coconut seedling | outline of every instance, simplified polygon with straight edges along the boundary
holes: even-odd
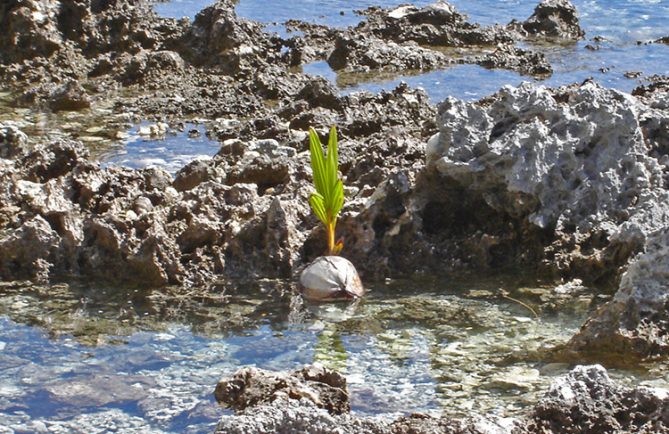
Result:
[[[328,249],[328,255],[338,255],[343,247],[343,242],[335,242],[335,234],[338,215],[344,205],[344,198],[343,183],[339,177],[338,166],[338,143],[336,129],[333,125],[330,131],[327,150],[327,154],[323,152],[322,144],[315,130],[311,128],[309,133],[310,141],[310,153],[314,184],[316,191],[311,194],[309,201],[311,208],[320,221],[324,224],[327,233]]]
[[[330,129],[327,149],[325,153],[319,137],[313,128],[309,131],[310,145],[310,155],[315,191],[310,195],[309,203],[314,213],[326,228],[328,245],[326,255],[319,257],[306,267],[299,278],[303,294],[306,298],[317,301],[326,301],[340,299],[351,299],[361,297],[365,292],[357,272],[352,263],[339,255],[343,247],[343,241],[335,242],[337,220],[344,203],[344,196],[343,183],[339,176],[338,165],[338,140],[335,126]]]

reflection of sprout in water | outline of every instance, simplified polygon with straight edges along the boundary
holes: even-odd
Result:
[[[415,334],[415,330],[391,330],[381,333],[376,336],[376,344],[377,348],[385,353],[394,361],[400,364],[406,363],[410,359],[413,352],[413,338]]]
[[[347,354],[342,340],[340,335],[336,329],[329,329],[325,328],[321,333],[317,335],[317,340],[314,347],[314,362],[318,362],[327,368],[342,372],[346,370],[347,366]]]

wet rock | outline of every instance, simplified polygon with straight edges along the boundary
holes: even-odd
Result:
[[[577,12],[575,6],[568,0],[543,0],[535,9],[533,15],[523,22],[513,22],[508,26],[519,32],[526,37],[556,41],[576,41],[582,39],[586,33],[580,28]]]
[[[666,227],[651,236],[645,246],[644,253],[633,260],[623,275],[617,292],[613,300],[603,306],[586,322],[581,330],[570,342],[570,348],[584,352],[607,353],[630,353],[642,357],[669,353],[669,309],[669,228]]]
[[[494,46],[501,43],[505,44],[514,42],[508,33],[501,27],[483,27],[467,22],[465,16],[459,13],[448,3],[441,1],[422,8],[418,8],[414,6],[402,6],[392,9],[370,8],[362,13],[368,18],[357,26],[357,30],[371,33],[383,39],[398,42],[413,41],[421,45],[452,47],[475,46]]]
[[[221,380],[216,386],[215,395],[217,402],[226,407],[240,411],[248,408],[286,398],[297,400],[304,399],[310,401],[318,407],[326,410],[331,414],[341,414],[350,411],[345,377],[319,365],[312,365],[288,374],[282,373],[273,373],[253,368],[242,368],[230,378]]]
[[[669,431],[669,421],[667,417],[669,406],[668,391],[641,387],[633,389],[623,387],[612,382],[604,368],[598,365],[591,366],[577,366],[567,375],[556,380],[546,395],[530,412],[526,428],[527,432],[557,432],[570,433],[593,432],[634,432],[645,433]]]
[[[545,57],[542,53],[534,52],[509,45],[502,45],[493,52],[483,56],[475,62],[486,68],[495,68],[506,69],[516,71],[522,74],[538,77],[547,77],[551,75],[553,71],[551,66]]]
[[[445,55],[438,52],[420,47],[416,43],[400,45],[394,42],[388,42],[372,36],[359,33],[349,33],[336,38],[334,49],[327,60],[329,65],[336,71],[349,72],[389,71],[424,70],[430,70],[448,65],[453,62]]]
[[[73,111],[88,108],[91,106],[91,101],[83,87],[77,81],[70,81],[65,84],[55,89],[49,98],[49,106],[54,111]]]

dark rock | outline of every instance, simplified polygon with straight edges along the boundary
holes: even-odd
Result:
[[[506,69],[516,71],[522,74],[538,77],[549,77],[553,72],[552,68],[542,53],[534,52],[509,45],[503,45],[497,48],[493,52],[485,55],[480,59],[475,62],[486,68],[491,68]]]
[[[321,77],[314,77],[314,79],[309,81],[297,94],[297,98],[308,102],[311,108],[322,107],[334,110],[342,110],[342,102],[338,95],[338,90],[327,80]]]
[[[292,373],[272,373],[252,368],[243,368],[233,376],[218,383],[215,393],[217,401],[222,405],[236,410],[236,415],[223,417],[217,427],[216,433],[234,433],[297,432],[355,434],[359,433],[380,434],[430,434],[434,433],[509,434],[516,425],[513,420],[491,417],[474,416],[464,419],[438,418],[416,414],[391,421],[378,418],[369,418],[350,415],[345,378],[335,372],[313,364]]]
[[[39,147],[32,151],[26,154],[18,156],[20,160],[20,164],[28,180],[36,182],[44,182],[65,175],[71,171],[74,167],[87,161],[89,152],[81,143],[72,141],[63,140],[57,141],[48,146]]]
[[[59,261],[60,238],[45,219],[40,216],[36,216],[21,225],[18,229],[5,233],[0,232],[0,277],[4,280],[31,279],[41,282],[48,282],[51,275],[51,269],[54,263]]]
[[[281,398],[299,399],[307,399],[314,403],[317,407],[325,409],[331,414],[341,414],[350,412],[350,406],[346,384],[346,379],[338,373],[318,365],[312,365],[288,374],[280,373],[273,373],[253,368],[244,368],[238,371],[232,377],[221,380],[216,386],[215,395],[217,402],[226,407],[239,411],[251,407],[269,403]]]
[[[185,166],[176,174],[173,185],[178,191],[186,191],[194,188],[204,182],[214,179],[216,175],[216,171],[212,163],[208,161],[196,160]]]
[[[62,36],[58,28],[58,18],[60,2],[51,0],[44,1],[30,0],[10,0],[0,5],[0,23],[3,31],[0,37],[0,58],[5,62],[17,62],[37,56],[43,56],[47,57],[59,49],[63,41]]]
[[[533,15],[523,22],[512,22],[509,27],[515,29],[527,37],[544,39],[556,41],[566,40],[569,41],[576,41],[582,39],[586,33],[580,27],[576,9],[574,5],[568,0],[543,0],[535,9]]]
[[[371,8],[364,12],[367,18],[355,30],[371,33],[383,39],[398,42],[413,41],[421,45],[456,47],[477,46],[494,46],[500,44],[513,43],[511,36],[502,27],[483,27],[467,22],[465,16],[459,13],[449,4],[445,2],[439,2],[422,8],[418,8],[414,6],[402,6],[392,9]]]
[[[666,227],[652,236],[646,244],[644,253],[633,260],[622,277],[618,291],[613,300],[600,308],[584,325],[581,330],[570,342],[570,348],[582,352],[592,352],[597,354],[616,353],[633,354],[639,357],[646,357],[661,354],[669,354],[669,228]]]
[[[334,49],[328,58],[328,63],[335,71],[354,72],[385,71],[396,72],[410,70],[430,70],[448,65],[453,62],[445,55],[433,50],[422,48],[415,43],[401,45],[394,42],[388,42],[370,35],[362,33],[352,32],[339,36],[335,41]]]
[[[239,73],[248,68],[257,68],[261,58],[272,63],[281,61],[280,45],[272,43],[268,36],[262,29],[260,24],[250,21],[237,18],[234,8],[234,3],[230,0],[219,0],[218,2],[198,13],[189,32],[185,37],[185,43],[188,47],[190,61],[198,64],[217,65],[228,73]]]
[[[55,89],[49,97],[49,106],[54,111],[73,111],[88,108],[91,106],[91,101],[83,87],[77,81],[70,81]]]

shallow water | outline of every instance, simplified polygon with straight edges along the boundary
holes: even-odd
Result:
[[[129,129],[125,138],[119,143],[115,144],[99,156],[100,160],[104,162],[103,166],[116,165],[132,168],[159,167],[164,169],[173,174],[193,160],[209,159],[217,153],[220,148],[220,143],[216,140],[211,140],[207,137],[204,125],[187,123],[177,130],[166,126],[165,133],[151,134],[150,128],[155,128],[156,124],[144,122]]]
[[[552,87],[579,82],[591,77],[603,85],[628,92],[644,82],[637,78],[626,78],[624,74],[630,72],[640,72],[646,75],[669,74],[669,46],[662,44],[636,44],[654,40],[669,34],[666,24],[669,20],[669,2],[658,0],[574,0],[587,39],[570,46],[532,47],[545,53],[555,72],[550,78],[538,82]],[[537,81],[505,70],[487,70],[478,66],[464,65],[417,75],[397,76],[391,79],[380,77],[358,77],[357,81],[347,77],[339,77],[323,62],[304,68],[308,72],[328,77],[346,92],[361,90],[376,91],[395,88],[402,80],[416,87],[423,87],[435,103],[449,96],[472,100],[492,93],[505,84],[517,85],[524,81]],[[363,0],[305,1],[292,0],[268,3],[260,0],[240,0],[237,7],[238,15],[269,24],[282,23],[289,19],[298,19],[341,27],[353,25],[363,19],[353,11],[376,5],[390,7],[408,2]],[[505,24],[514,19],[523,20],[530,16],[537,2],[514,0],[451,0],[452,4],[460,11],[468,15],[471,21],[484,25]],[[162,15],[174,17],[188,16],[192,18],[199,10],[214,2],[205,0],[176,0],[157,5],[156,10]],[[591,42],[596,35],[607,40],[600,43]],[[411,3],[420,6],[433,2],[420,0]],[[272,25],[269,30],[283,33],[282,28]],[[596,51],[586,49],[587,45],[599,47]]]
[[[552,379],[570,369],[546,350],[567,341],[593,307],[605,300],[588,290],[567,298],[556,297],[550,286],[526,286],[503,278],[471,283],[426,278],[409,281],[390,281],[373,288],[368,297],[359,304],[304,305],[285,282],[263,281],[245,288],[220,288],[218,295],[174,294],[170,295],[83,285],[42,287],[3,284],[0,288],[0,413],[0,424],[20,432],[35,432],[42,426],[53,432],[90,432],[113,423],[119,432],[194,433],[212,432],[216,420],[225,412],[213,402],[213,389],[218,379],[248,365],[275,370],[292,369],[316,361],[345,373],[348,379],[354,413],[369,415],[397,415],[411,410],[437,414],[466,414],[473,410],[509,416],[519,413],[545,391]],[[647,371],[613,370],[611,375],[631,383],[654,377],[653,385],[666,385],[665,379]],[[539,312],[538,318],[521,304],[499,296],[502,288]]]
[[[220,297],[186,294],[171,296],[85,285],[39,287],[0,285],[0,432],[38,432],[209,433],[222,413],[213,400],[213,389],[218,379],[247,364],[282,371],[316,361],[342,371],[348,377],[354,413],[395,415],[407,411],[460,414],[476,411],[507,415],[518,414],[546,390],[552,379],[571,368],[546,350],[567,342],[592,309],[605,300],[589,290],[563,300],[553,295],[551,287],[504,278],[473,282],[442,280],[392,281],[379,285],[358,305],[306,306],[286,292],[286,282],[261,282],[250,288],[221,288]],[[669,72],[669,46],[636,44],[668,35],[669,3],[662,1],[575,1],[588,40],[567,47],[543,47],[557,73],[542,83],[555,86],[579,81],[591,76],[605,85],[628,91],[640,83],[622,75],[629,70],[648,74]],[[137,134],[143,124],[119,131],[105,131],[88,112],[52,115],[0,106],[0,120],[22,118],[21,128],[37,135],[54,123],[86,142],[107,161],[137,167],[153,162],[174,171],[190,159],[215,153],[219,145],[204,138],[187,139],[188,130],[202,126],[186,126],[185,132],[159,140]],[[402,81],[425,88],[435,103],[448,96],[477,100],[504,85],[530,80],[515,73],[466,65],[428,73],[389,78],[336,76],[323,62],[304,66],[305,72],[327,76],[344,91],[390,89]],[[388,6],[405,2],[343,1],[297,1],[267,2],[240,0],[238,13],[269,24],[295,18],[342,26],[355,24],[360,18],[352,10],[380,4]],[[516,0],[452,1],[474,21],[486,24],[527,18],[536,3]],[[650,364],[633,370],[611,369],[610,374],[624,382],[667,387],[667,366]],[[210,0],[178,0],[155,6],[161,14],[191,17]],[[538,319],[525,307],[498,295],[501,287],[539,311]],[[597,52],[584,48],[595,35],[608,38]],[[96,116],[108,116],[104,107]]]

